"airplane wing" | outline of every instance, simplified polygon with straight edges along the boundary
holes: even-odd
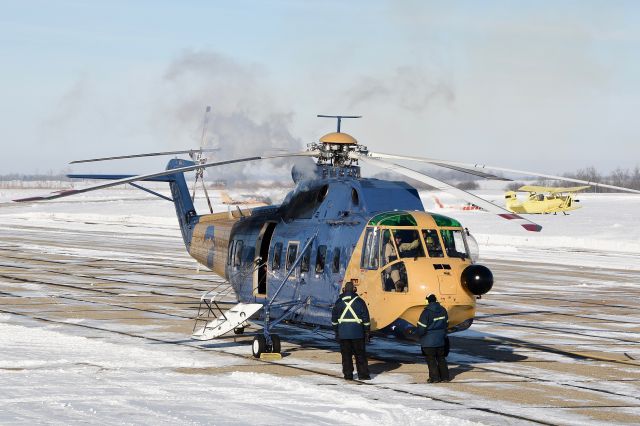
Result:
[[[547,193],[551,194],[566,193],[573,193],[584,190],[590,188],[590,185],[574,187],[549,187],[530,185],[526,185],[519,188],[518,190],[524,192]]]

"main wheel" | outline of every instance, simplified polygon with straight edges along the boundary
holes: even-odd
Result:
[[[264,335],[260,334],[255,336],[252,345],[252,349],[253,355],[255,358],[259,358],[262,353],[266,352],[266,341]]]
[[[240,335],[244,334],[244,327],[238,327],[233,330],[235,335]]]
[[[281,341],[278,335],[274,334],[271,334],[272,345],[271,352],[272,353],[280,353],[281,351]]]

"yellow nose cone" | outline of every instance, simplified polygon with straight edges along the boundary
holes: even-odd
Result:
[[[321,137],[320,140],[321,143],[334,144],[346,144],[353,145],[357,144],[357,140],[348,134],[339,132],[332,132],[334,133],[329,133]]]

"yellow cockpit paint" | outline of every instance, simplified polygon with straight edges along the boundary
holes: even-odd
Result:
[[[438,230],[438,237],[442,245],[441,230],[462,230],[462,227],[438,226],[430,213],[416,211],[408,213],[415,219],[416,226],[378,226],[381,233],[386,229],[414,229],[419,231],[420,239],[425,255],[422,257],[398,259],[386,265],[378,265],[377,269],[361,269],[361,261],[366,230],[375,226],[366,227],[358,242],[345,274],[345,280],[353,279],[356,283],[359,294],[367,303],[370,312],[372,329],[377,330],[383,328],[399,318],[403,319],[415,325],[425,306],[426,295],[434,294],[449,313],[449,329],[475,316],[476,298],[462,286],[460,278],[463,270],[472,263],[470,259],[448,257],[445,252],[442,257],[429,257],[425,247],[424,235],[421,231],[425,229]],[[407,292],[385,291],[382,276],[383,270],[391,264],[404,261],[408,280]]]

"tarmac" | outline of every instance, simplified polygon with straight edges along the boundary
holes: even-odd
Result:
[[[640,424],[640,271],[565,266],[554,264],[490,260],[482,262],[494,272],[496,283],[493,290],[478,301],[478,315],[470,330],[452,336],[449,360],[452,382],[425,386],[428,370],[417,345],[386,338],[374,338],[369,348],[372,381],[356,383],[360,386],[375,386],[399,394],[425,397],[425,407],[448,415],[495,424],[578,424],[582,422]],[[189,340],[201,293],[210,290],[228,291],[228,285],[219,277],[203,269],[198,272],[194,261],[188,257],[176,230],[162,234],[132,228],[123,233],[122,225],[102,225],[96,230],[93,223],[31,223],[0,225],[0,312],[35,324],[58,324],[70,333],[120,334],[139,338],[141,346],[150,342],[186,346],[194,350],[215,351],[243,360],[241,364],[217,368],[176,368],[182,373],[215,375],[230,371],[252,371],[284,376],[322,375],[334,378],[336,386],[341,383],[340,354],[331,334],[287,325],[281,327],[283,360],[265,362],[251,357],[252,326],[242,335],[230,335],[208,343]]]

